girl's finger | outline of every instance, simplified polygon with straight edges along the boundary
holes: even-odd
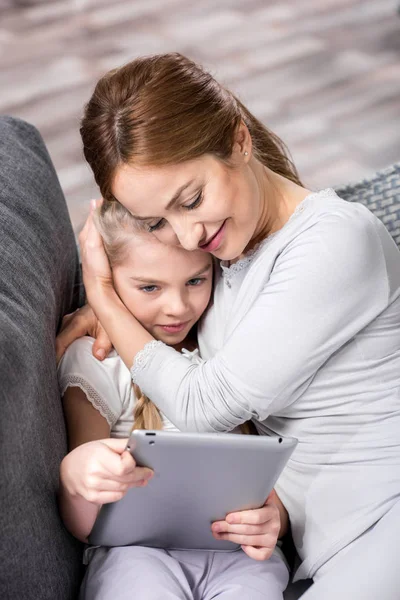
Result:
[[[86,493],[94,492],[117,492],[126,493],[130,486],[128,482],[123,482],[117,481],[109,478],[97,476],[90,476],[85,483],[85,489]]]
[[[100,505],[118,501],[122,499],[126,492],[106,491],[102,492],[96,491],[91,491],[85,496],[86,500],[95,504],[99,504]]]

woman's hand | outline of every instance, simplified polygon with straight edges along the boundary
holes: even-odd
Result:
[[[277,541],[285,532],[287,525],[287,514],[274,489],[268,497],[264,506],[258,509],[248,510],[227,514],[225,521],[217,521],[212,524],[212,531],[215,538],[222,540],[228,540],[237,544],[240,544],[244,552],[250,557],[256,560],[265,560],[270,558],[276,545]]]
[[[81,253],[81,257],[83,280],[87,297],[90,304],[94,305],[91,299],[97,300],[97,294],[104,289],[108,290],[113,288],[113,282],[111,269],[104,247],[102,239],[95,225],[93,217],[96,207],[101,205],[102,200],[92,200],[91,202],[89,215],[83,228],[79,235],[79,241]]]
[[[56,339],[56,349],[57,365],[68,347],[75,340],[86,335],[92,336],[96,340],[93,345],[92,352],[95,357],[102,361],[108,355],[112,348],[111,342],[108,336],[90,306],[88,304],[70,314],[64,316],[61,329]]]
[[[116,501],[121,499],[130,487],[143,487],[153,475],[153,470],[137,466],[130,452],[125,451],[127,440],[111,438],[84,443],[73,450],[63,459],[60,469],[60,475],[61,483],[70,496],[79,496],[91,503],[99,505]]]

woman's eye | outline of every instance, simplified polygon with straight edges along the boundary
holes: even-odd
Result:
[[[144,286],[140,287],[140,291],[141,290],[147,293],[151,293],[157,290],[157,286],[153,285],[147,285],[149,286]]]
[[[148,224],[147,227],[147,228],[149,232],[153,232],[160,229],[164,226],[165,222],[165,220],[164,219],[160,219],[158,222],[153,225]]]
[[[200,192],[193,202],[191,204],[187,205],[183,205],[184,208],[188,210],[192,210],[196,208],[201,204],[202,198],[202,192]]]
[[[205,281],[205,278],[194,278],[192,279],[191,279],[186,283],[190,286],[198,286]]]

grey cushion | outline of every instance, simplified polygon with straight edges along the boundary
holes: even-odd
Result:
[[[6,117],[0,119],[0,403],[1,412],[0,433],[0,593],[2,600],[65,600],[74,598],[80,581],[81,545],[66,532],[59,517],[56,500],[59,464],[67,449],[65,430],[56,374],[55,353],[55,334],[62,315],[76,306],[78,262],[74,236],[65,201],[50,159],[39,134],[33,127],[19,120]]]

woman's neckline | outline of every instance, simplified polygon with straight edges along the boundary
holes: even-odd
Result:
[[[312,191],[305,196],[299,203],[284,225],[281,228],[270,234],[265,238],[259,242],[239,260],[231,264],[226,264],[230,261],[221,261],[220,264],[224,277],[230,278],[237,273],[241,271],[253,260],[255,256],[266,244],[271,242],[271,240],[278,236],[281,232],[285,230],[294,217],[303,212],[305,206],[310,200],[316,196],[327,196],[329,197],[336,194],[333,188],[327,188],[317,191]]]

